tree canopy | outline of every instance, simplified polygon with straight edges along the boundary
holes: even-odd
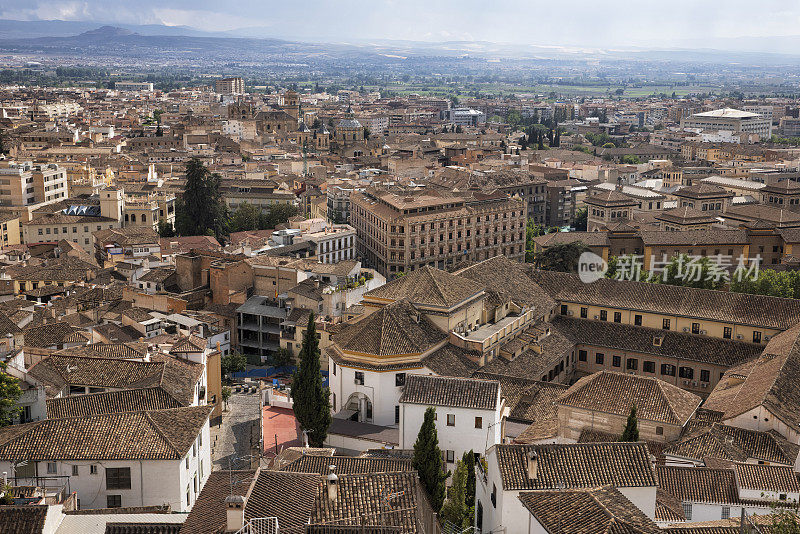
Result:
[[[445,481],[448,475],[444,472],[442,454],[438,444],[438,436],[435,424],[436,408],[428,407],[424,415],[424,419],[414,446],[412,464],[419,474],[420,480],[428,495],[434,512],[441,510],[445,496]]]
[[[17,403],[22,393],[18,378],[6,373],[7,364],[4,362],[0,362],[0,427],[11,425],[21,411],[21,407]]]
[[[186,165],[186,182],[184,192],[181,198],[176,201],[176,215],[175,230],[180,235],[214,235],[219,239],[226,233],[227,209],[220,191],[220,176],[210,172],[206,166],[197,158],[192,158]]]
[[[331,422],[331,409],[329,401],[329,389],[323,386],[322,377],[320,371],[320,356],[319,341],[316,334],[314,313],[309,315],[309,323],[304,333],[299,358],[299,366],[292,382],[291,394],[294,402],[294,410],[295,416],[300,426],[308,435],[309,444],[314,447],[322,447]]]
[[[639,435],[637,413],[636,405],[633,405],[627,419],[626,426],[620,439],[620,441],[633,442],[639,441]]]

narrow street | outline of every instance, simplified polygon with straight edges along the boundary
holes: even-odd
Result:
[[[257,452],[260,438],[259,433],[259,420],[261,416],[260,395],[256,393],[233,393],[228,402],[228,409],[223,414],[221,426],[211,428],[212,450],[212,461],[214,470],[231,469],[248,469],[251,465],[250,456]]]

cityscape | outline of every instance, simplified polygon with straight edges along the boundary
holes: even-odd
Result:
[[[800,32],[800,6],[696,1],[659,6],[612,0],[602,5],[526,3],[310,1],[304,8],[270,1],[208,2],[4,0],[0,10],[0,534],[800,534]]]

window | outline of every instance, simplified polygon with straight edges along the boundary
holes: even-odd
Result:
[[[587,360],[588,354],[586,350],[579,350],[578,357],[580,362],[581,361],[586,362]]]
[[[697,322],[693,323],[692,324],[691,330],[692,334],[699,334],[700,332],[700,323],[695,323]]]
[[[682,505],[684,515],[687,521],[691,521],[692,517],[692,503],[687,502],[683,502]]]
[[[400,407],[401,406],[397,405],[395,407],[395,424],[399,424],[400,420]]]
[[[729,519],[730,517],[730,507],[726,506],[723,506],[721,510],[721,519]]]
[[[636,314],[634,317],[634,324],[637,326],[642,326],[642,315]]]
[[[656,435],[663,435],[664,431],[664,428],[661,426],[657,426],[656,429]]]
[[[600,313],[600,320],[605,321],[607,321],[607,311],[605,310],[601,310]]]
[[[455,414],[447,414],[447,423],[446,421],[447,426],[455,426]]]
[[[446,453],[446,459],[447,463],[454,463],[455,459],[455,454],[454,450],[447,450]]]
[[[335,362],[331,362],[332,364],[332,373],[335,377],[336,374],[337,366]]]
[[[493,486],[491,495],[490,499],[492,503],[493,507],[497,508],[496,507],[496,492],[497,494],[496,484],[493,483]]]
[[[693,379],[694,373],[694,372],[693,368],[689,367],[680,367],[679,370],[679,376],[680,378],[689,379]]]
[[[596,353],[596,358],[595,356],[596,364],[600,365],[603,365],[604,363],[604,354],[602,353]]]
[[[475,417],[475,428],[478,429],[482,428],[482,417]]]
[[[622,317],[621,312],[614,312],[613,320],[617,323],[621,323],[622,319]]]
[[[131,489],[131,479],[130,468],[106,468],[105,472],[106,474],[106,489]]]
[[[57,466],[56,462],[47,462],[46,470],[47,474],[56,474],[57,472]]]
[[[107,498],[107,508],[120,508],[122,505],[121,499],[121,495],[108,495]]]
[[[730,327],[724,327],[723,334],[723,338],[728,339],[732,339],[732,328]]]
[[[405,385],[406,374],[404,373],[396,373],[395,376],[395,383],[396,387],[401,387]]]
[[[580,310],[580,317],[583,318],[587,318],[588,316],[588,308],[584,307],[581,307]]]
[[[655,373],[655,362],[653,361],[649,361],[645,360],[643,363],[643,371],[647,373]]]
[[[710,371],[708,370],[701,370],[700,373],[700,380],[703,382],[710,382]]]
[[[361,371],[355,371],[354,383],[358,385],[364,385],[364,373]]]
[[[91,465],[90,466],[90,474],[94,474],[93,475],[97,474],[97,465],[93,464]]]
[[[675,367],[674,365],[666,364],[662,364],[661,367],[661,373],[662,375],[671,376],[675,376]]]
[[[760,331],[753,331],[753,343],[761,343],[761,339],[762,339]]]
[[[669,330],[670,330],[670,319],[663,319],[662,322],[662,329]]]
[[[72,468],[72,476],[79,476],[79,468],[77,465],[73,465]]]
[[[561,305],[560,310],[560,314],[563,315],[567,315],[568,310],[568,306],[566,305]]]
[[[638,359],[634,358],[628,358],[626,362],[626,369],[629,370],[637,370],[638,368]]]
[[[621,357],[617,355],[614,355],[612,358],[612,366],[615,367],[620,367],[621,365]]]

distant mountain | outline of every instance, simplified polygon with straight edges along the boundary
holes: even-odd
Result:
[[[133,35],[139,35],[129,29],[113,26],[106,25],[92,30],[86,31],[77,36],[77,38],[84,39],[107,39],[123,37]]]
[[[10,39],[52,37],[63,37],[74,36],[85,32],[94,30],[103,25],[96,22],[86,21],[72,21],[50,20],[34,21],[0,20],[0,39]],[[146,25],[123,24],[115,23],[107,26],[121,28],[142,35],[174,35],[215,37],[229,36],[222,32],[207,32],[186,26],[169,26],[156,24]]]

